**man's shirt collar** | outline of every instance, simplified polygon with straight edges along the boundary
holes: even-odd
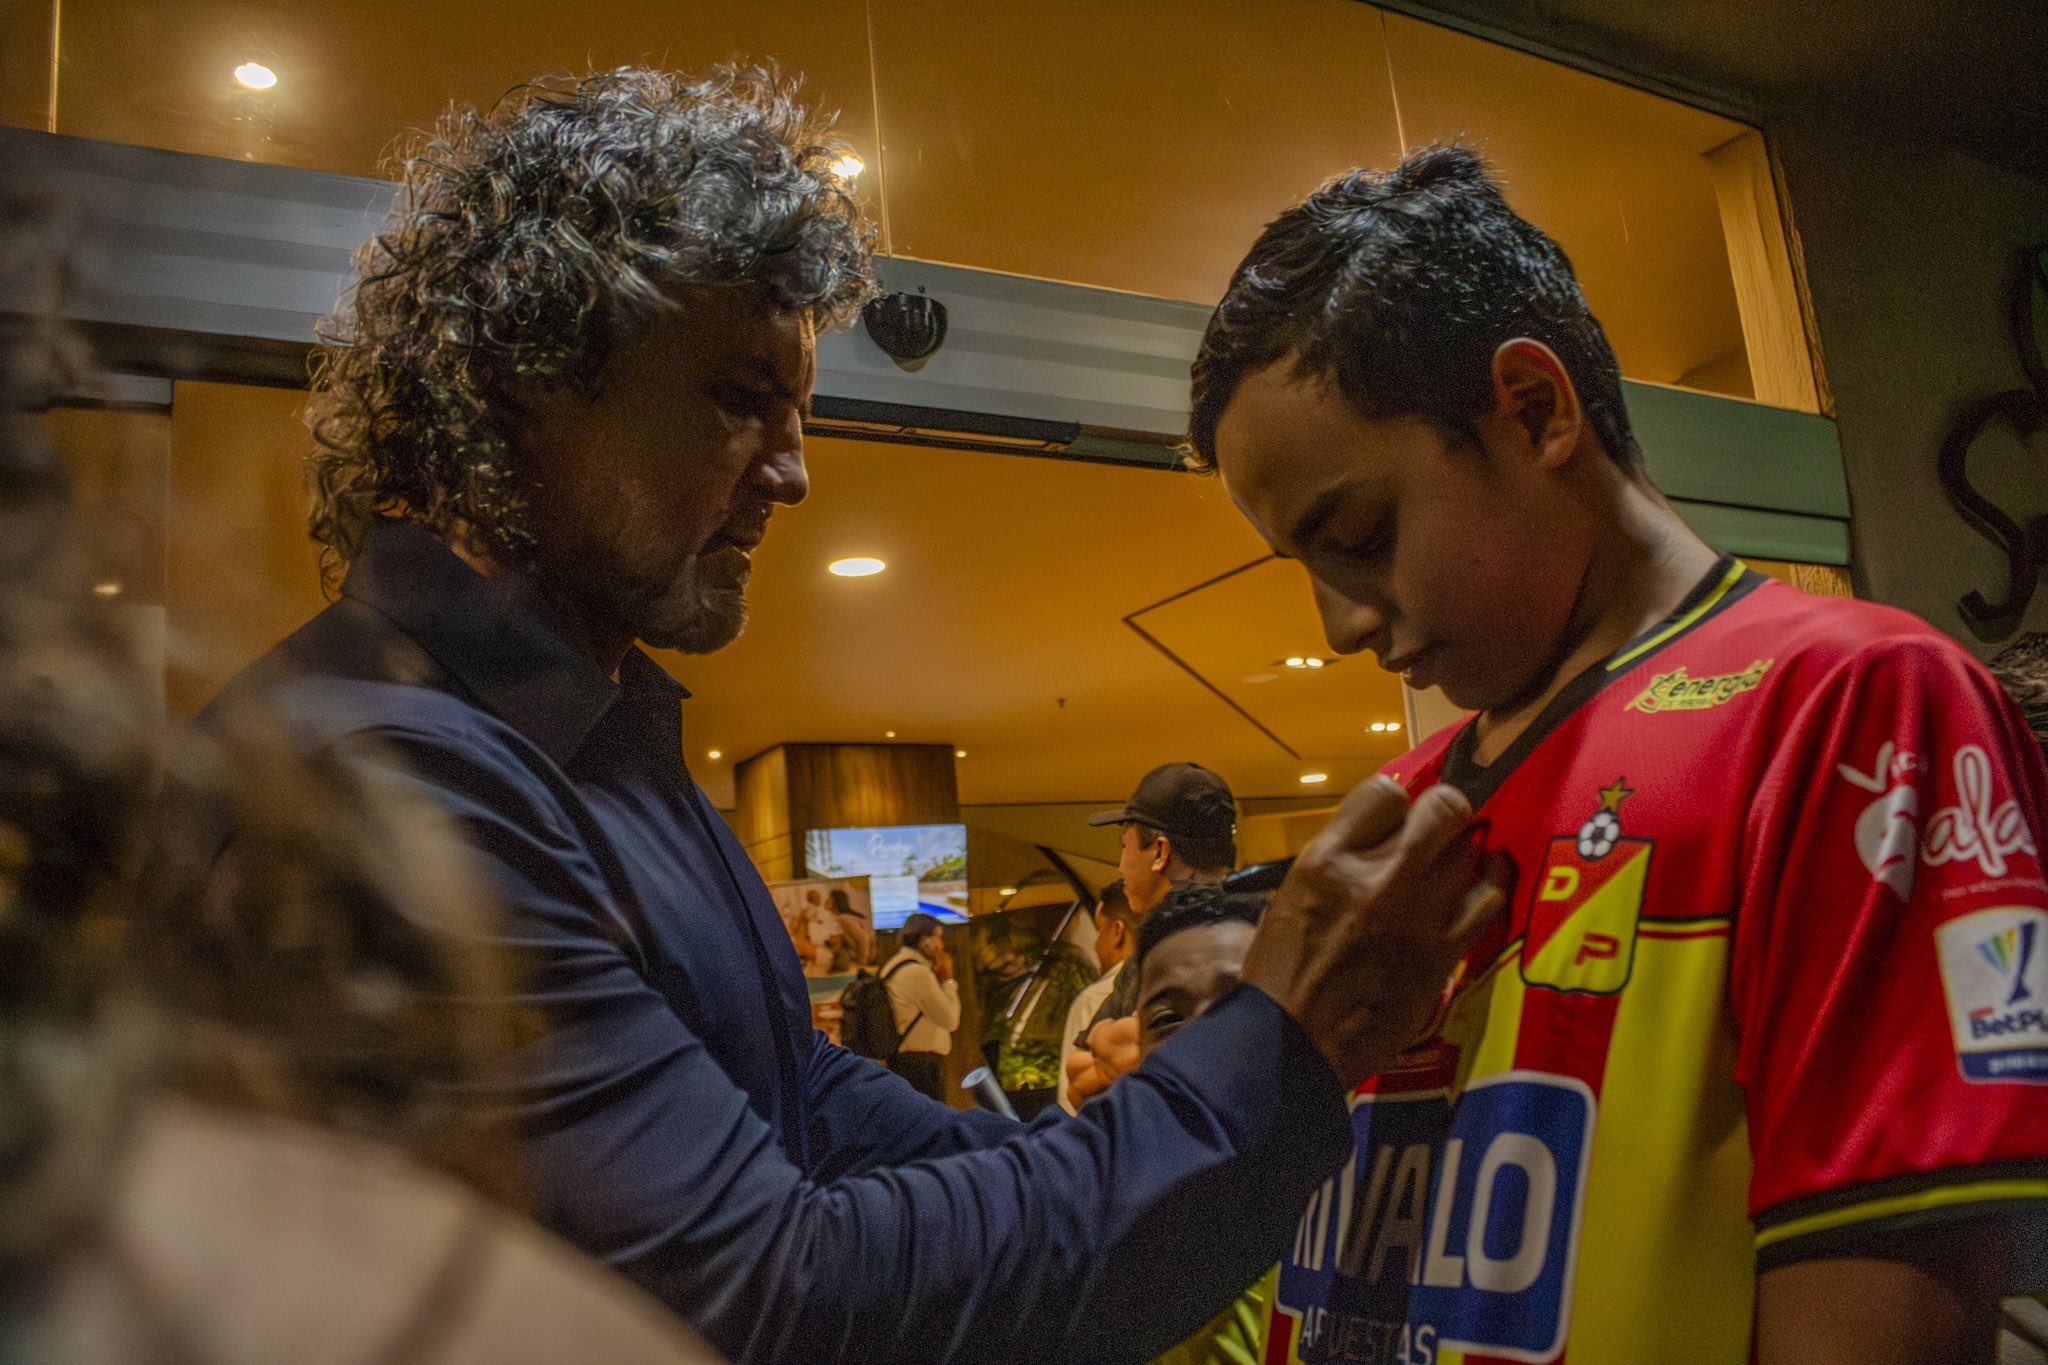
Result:
[[[379,612],[412,638],[486,709],[524,735],[559,766],[566,766],[605,714],[625,695],[653,693],[672,703],[689,694],[637,646],[624,658],[617,683],[502,587],[473,570],[422,525],[382,517],[371,525],[342,585],[342,593]]]

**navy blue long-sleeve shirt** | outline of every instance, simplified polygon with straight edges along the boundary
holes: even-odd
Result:
[[[473,1101],[505,1108],[525,1136],[542,1222],[639,1281],[739,1361],[1142,1361],[1199,1325],[1278,1257],[1311,1190],[1347,1156],[1351,1137],[1340,1083],[1299,1027],[1264,993],[1240,987],[1072,1120],[1053,1113],[1028,1129],[984,1113],[948,1109],[814,1032],[800,968],[765,887],[682,765],[681,688],[641,652],[629,653],[616,682],[418,526],[388,520],[373,528],[335,603],[238,678],[218,706],[258,701],[280,711],[305,744],[392,765],[453,814],[488,868],[546,1028],[506,1081]]]

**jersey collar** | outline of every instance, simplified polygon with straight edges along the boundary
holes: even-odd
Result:
[[[1682,637],[1750,593],[1767,579],[1732,556],[1722,555],[1669,614],[1604,659],[1586,668],[1556,695],[1532,723],[1501,755],[1483,766],[1474,760],[1478,739],[1476,714],[1462,727],[1446,749],[1439,779],[1461,791],[1476,811],[1534,749],[1576,711],[1629,669]]]

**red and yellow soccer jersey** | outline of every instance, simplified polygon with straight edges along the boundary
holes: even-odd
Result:
[[[1568,1360],[1574,1365],[1738,1364],[1750,1358],[1754,1276],[1758,1269],[1853,1248],[1861,1239],[1942,1219],[2048,1219],[2048,894],[2040,854],[2048,785],[2035,744],[1988,674],[1956,645],[1910,616],[1870,604],[1809,597],[1725,559],[1667,621],[1579,680],[1496,762],[1475,766],[1469,726],[1441,732],[1388,769],[1413,790],[1447,780],[1470,795],[1489,846],[1507,851],[1518,873],[1507,921],[1465,958],[1434,1040],[1354,1094],[1355,1159],[1312,1199],[1278,1279],[1265,1359],[1411,1365]]]

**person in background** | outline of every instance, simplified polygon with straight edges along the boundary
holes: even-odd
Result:
[[[1146,1055],[1228,993],[1241,978],[1245,956],[1267,899],[1263,893],[1229,892],[1214,884],[1194,884],[1174,891],[1147,916],[1139,932],[1134,965],[1140,1054]],[[1154,1360],[1153,1365],[1259,1365],[1273,1277],[1270,1271],[1195,1333]]]
[[[1470,948],[1425,1043],[1354,1092],[1355,1160],[1312,1200],[1277,1280],[1267,1360],[1566,1359],[1573,1365],[1853,1365],[1990,1359],[2001,1293],[2044,1288],[2048,1217],[2048,770],[2018,711],[1975,657],[1924,621],[1877,603],[1801,594],[1705,544],[1650,479],[1614,353],[1559,245],[1509,207],[1478,154],[1457,145],[1416,148],[1392,169],[1345,172],[1273,219],[1231,277],[1192,367],[1191,446],[1275,553],[1301,562],[1334,652],[1361,653],[1472,713],[1389,764],[1381,781],[1458,787],[1476,813],[1469,838],[1519,870],[1509,915]]]
[[[1111,883],[1101,891],[1093,917],[1096,931],[1094,952],[1102,974],[1076,996],[1068,1011],[1062,1035],[1061,1072],[1057,1101],[1068,1114],[1076,1113],[1081,1099],[1072,1092],[1073,1075],[1093,1064],[1086,1056],[1085,1036],[1097,1014],[1120,979],[1136,940],[1138,920],[1120,881]]]
[[[915,912],[906,918],[901,933],[901,947],[883,968],[880,976],[888,992],[901,1041],[889,1067],[925,1096],[943,1102],[946,1098],[945,1067],[961,1012],[958,985],[939,921],[929,913]]]
[[[2019,706],[2030,730],[2043,750],[2044,760],[2048,760],[2048,631],[2020,635],[1987,662],[1989,670]]]
[[[840,953],[833,965],[834,974],[855,972],[868,965],[874,948],[872,927],[868,919],[856,913],[846,889],[834,886],[829,891],[829,907],[840,928]]]
[[[1301,1207],[1350,1142],[1344,1092],[1417,1036],[1465,945],[1503,906],[1503,873],[1462,838],[1470,807],[1448,789],[1412,800],[1385,782],[1354,788],[1275,893],[1240,986],[1072,1120],[1029,1126],[932,1102],[883,1068],[819,1038],[797,960],[764,882],[685,766],[688,693],[642,646],[707,655],[744,630],[752,566],[775,511],[808,495],[803,443],[820,331],[850,321],[876,290],[869,228],[840,169],[846,148],[775,74],[727,67],[700,76],[633,68],[536,83],[480,111],[456,110],[406,160],[390,218],[368,245],[315,364],[311,527],[340,577],[335,601],[233,681],[214,713],[268,706],[304,751],[378,771],[451,813],[506,915],[495,942],[518,956],[542,1031],[491,1083],[456,1089],[450,1106],[505,1120],[547,1226],[634,1278],[739,1362],[1144,1361],[1204,1321],[1285,1249]],[[1178,1250],[1165,1262],[1125,1254],[1163,1239]]]
[[[1090,826],[1120,825],[1119,870],[1130,905],[1140,920],[1173,889],[1181,885],[1218,883],[1235,868],[1236,807],[1232,791],[1219,774],[1192,762],[1163,763],[1145,775],[1125,806],[1089,817]],[[1085,1053],[1078,1053],[1062,1071],[1063,1087],[1078,1102],[1103,1090],[1139,1060],[1134,1012],[1135,977],[1125,974],[1104,1000],[1087,1029]]]

